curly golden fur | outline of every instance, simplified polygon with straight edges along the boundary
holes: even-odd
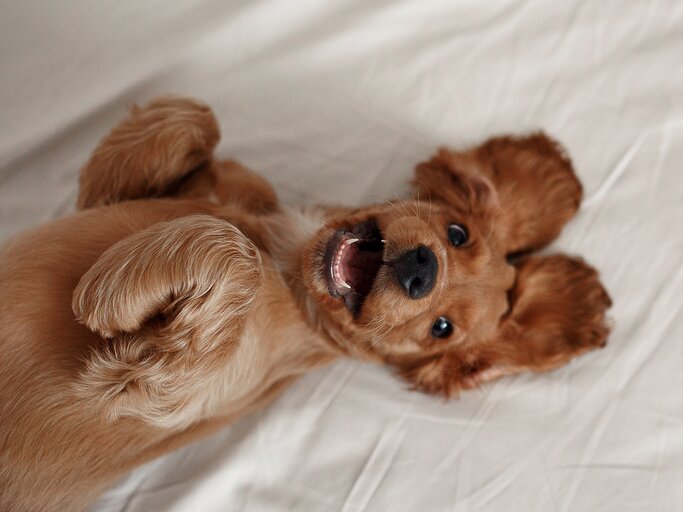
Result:
[[[356,209],[322,206],[300,209],[282,206],[267,181],[235,162],[214,160],[212,152],[219,138],[218,125],[208,107],[190,99],[167,97],[137,108],[101,142],[80,174],[79,212],[14,237],[0,252],[0,473],[0,509],[16,511],[81,510],[125,472],[151,458],[206,435],[270,401],[300,374],[343,355],[390,366],[414,388],[448,397],[506,374],[554,369],[580,354],[604,345],[609,331],[604,316],[611,302],[595,271],[581,260],[564,255],[529,255],[552,241],[578,209],[582,193],[567,154],[542,132],[522,137],[498,137],[463,152],[444,149],[416,168],[415,198]]]

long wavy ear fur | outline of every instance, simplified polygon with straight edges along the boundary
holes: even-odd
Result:
[[[492,138],[480,145],[464,151],[442,150],[429,161],[416,166],[416,187],[425,189],[419,195],[427,194],[452,202],[453,192],[462,189],[460,175],[477,176],[495,189],[495,196],[502,215],[496,224],[508,254],[537,250],[548,244],[558,236],[562,228],[577,212],[582,196],[582,187],[575,174],[569,158],[559,144],[543,133],[536,133],[528,136],[516,137],[508,136]]]

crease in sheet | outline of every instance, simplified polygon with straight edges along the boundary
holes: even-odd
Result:
[[[406,434],[404,427],[405,415],[391,429],[385,430],[379,439],[355,481],[341,508],[341,512],[361,512],[367,509],[369,503],[389,471],[401,447]]]
[[[651,127],[644,130],[631,145],[611,171],[592,195],[585,198],[581,206],[581,210],[593,207],[594,204],[604,200],[626,170],[629,164],[642,146],[645,141],[650,135],[659,131],[664,131],[667,135],[673,127],[683,126],[683,119],[675,119],[655,127]]]

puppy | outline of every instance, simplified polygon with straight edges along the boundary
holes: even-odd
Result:
[[[0,509],[11,511],[80,510],[134,466],[211,433],[271,400],[301,374],[343,355],[390,366],[414,388],[447,397],[504,375],[557,368],[579,354],[604,345],[608,332],[604,314],[611,303],[594,270],[581,260],[563,255],[529,256],[552,241],[578,209],[582,192],[569,160],[557,144],[541,133],[525,137],[499,137],[466,151],[442,150],[415,169],[414,200],[358,208],[320,206],[301,210],[281,206],[268,182],[235,162],[215,160],[211,154],[219,138],[219,128],[209,108],[190,99],[163,98],[133,112],[101,142],[81,172],[77,214],[38,227],[9,241],[0,255]]]

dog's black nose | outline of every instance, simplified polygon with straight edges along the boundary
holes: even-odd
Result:
[[[398,282],[405,290],[412,299],[418,299],[425,296],[433,289],[436,279],[438,267],[437,259],[433,252],[427,246],[421,245],[418,248],[405,253],[398,258],[394,263],[394,268]]]

